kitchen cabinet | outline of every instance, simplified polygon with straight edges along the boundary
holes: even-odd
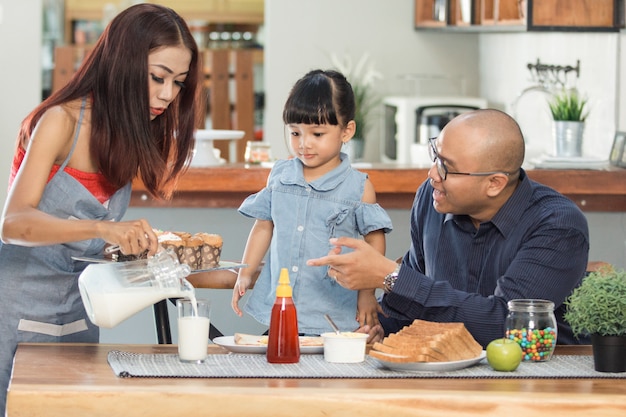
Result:
[[[204,21],[217,24],[260,25],[264,23],[264,0],[150,0],[145,2],[160,4],[176,10],[187,22],[194,21]],[[101,22],[107,8],[112,4],[121,10],[129,2],[125,1],[99,0],[65,0],[65,43],[74,43],[74,28],[77,21],[90,21]]]
[[[615,32],[624,26],[624,0],[415,0],[415,29],[433,29],[445,31],[479,32],[532,31],[582,31]]]

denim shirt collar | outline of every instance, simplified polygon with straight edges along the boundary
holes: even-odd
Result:
[[[312,182],[308,183],[304,179],[302,162],[298,158],[293,158],[280,177],[280,182],[285,185],[299,185],[305,187],[309,186],[315,190],[320,192],[332,190],[342,183],[350,173],[351,169],[350,160],[344,152],[340,154],[341,163],[338,167]]]

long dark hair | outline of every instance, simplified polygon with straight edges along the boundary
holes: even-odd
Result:
[[[46,110],[54,106],[85,97],[92,99],[90,156],[97,162],[100,171],[113,186],[122,187],[139,175],[147,189],[154,197],[171,198],[176,179],[186,168],[192,154],[194,142],[193,135],[198,115],[197,100],[201,72],[198,48],[184,20],[172,8],[146,3],[127,8],[114,18],[104,31],[91,52],[68,83],[33,110],[23,122],[18,139],[19,146],[25,147],[35,126]],[[182,45],[191,51],[190,69],[183,88],[164,114],[151,121],[149,113],[148,55],[158,48]]]

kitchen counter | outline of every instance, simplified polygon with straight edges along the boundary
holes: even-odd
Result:
[[[576,378],[515,378],[513,374],[506,378],[420,378],[418,373],[414,378],[354,378],[121,378],[116,376],[107,362],[107,353],[112,350],[143,353],[176,353],[176,345],[30,344],[18,344],[7,404],[8,417],[28,416],[67,417],[190,415],[255,416],[331,415],[336,416],[440,416],[461,415],[466,416],[541,415],[573,417],[595,415],[606,417],[626,415],[626,379]],[[591,355],[591,346],[558,346],[555,355]],[[227,353],[224,349],[216,345],[209,345],[209,354]]]
[[[134,183],[131,205],[137,207],[183,207],[236,208],[249,195],[262,189],[265,185],[270,169],[256,165],[236,164],[227,164],[219,166],[206,168],[190,168],[179,181],[174,198],[170,201],[153,200],[147,193],[142,183],[138,181]],[[626,212],[626,169],[612,168],[608,170],[570,170],[540,169],[527,171],[530,178],[557,190],[571,199],[584,211],[595,212]],[[417,188],[427,177],[428,169],[390,164],[371,164],[371,167],[358,169],[368,174],[376,190],[379,203],[386,209],[410,209]]]

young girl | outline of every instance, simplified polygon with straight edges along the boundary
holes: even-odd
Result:
[[[361,236],[381,253],[385,254],[385,233],[391,232],[391,221],[386,212],[376,202],[375,190],[365,174],[353,169],[346,154],[340,152],[343,145],[351,139],[355,131],[355,102],[352,87],[343,75],[335,71],[314,70],[308,73],[294,85],[284,107],[283,118],[290,135],[290,147],[295,158],[277,162],[271,172],[266,187],[243,202],[239,209],[243,215],[255,218],[242,259],[249,266],[240,270],[233,292],[232,307],[239,316],[243,315],[237,303],[252,284],[254,274],[269,249],[270,254],[244,310],[261,323],[268,326],[280,269],[288,267],[298,316],[299,331],[304,334],[319,334],[331,330],[323,315],[328,313],[342,330],[351,331],[361,326],[378,324],[379,307],[373,291],[351,291],[340,286],[328,273],[328,268],[306,266],[306,260],[327,254],[332,249],[328,238],[342,236]]]
[[[73,261],[72,256],[101,256],[105,244],[119,245],[123,254],[156,253],[157,238],[146,220],[119,221],[129,205],[132,180],[138,175],[154,197],[170,197],[176,179],[183,171],[193,151],[197,84],[200,71],[197,46],[184,21],[171,9],[151,4],[141,4],[124,10],[108,26],[88,57],[68,84],[34,109],[23,121],[19,134],[10,177],[10,187],[0,226],[0,396],[0,415],[4,415],[6,395],[16,345],[20,342],[98,342],[99,331],[87,318],[77,286],[77,278],[86,266],[85,262]]]

